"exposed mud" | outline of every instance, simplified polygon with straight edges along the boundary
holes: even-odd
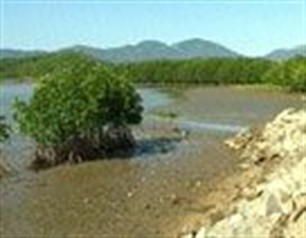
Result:
[[[73,237],[77,236],[96,237],[104,236],[109,237],[150,237],[165,236],[176,237],[181,230],[183,224],[187,225],[184,229],[194,229],[195,222],[212,215],[218,219],[221,215],[222,208],[235,198],[240,187],[257,179],[258,170],[246,175],[241,168],[234,152],[223,145],[223,140],[233,133],[210,130],[194,130],[187,136],[183,136],[171,119],[163,121],[159,120],[147,119],[141,127],[134,128],[139,145],[139,149],[133,158],[95,161],[73,166],[62,166],[18,179],[7,179],[1,183],[1,200],[0,233],[2,237]],[[248,93],[242,91],[243,97],[228,96],[223,92],[224,98],[213,89],[192,89],[184,92],[185,97],[162,109],[177,111],[180,117],[197,118],[218,122],[225,122],[227,113],[232,112],[229,116],[229,122],[234,122],[239,118],[238,126],[264,122],[267,117],[272,117],[276,110],[273,106],[267,105],[262,113],[256,111],[250,116],[246,100]],[[299,103],[298,97],[288,97],[284,104],[294,104]],[[280,95],[276,94],[274,99],[275,105]],[[212,113],[212,107],[217,108],[216,114]],[[251,106],[257,101],[251,97]],[[219,100],[209,99],[207,93],[212,97]],[[242,107],[242,99],[247,106]],[[231,109],[230,104],[238,106]],[[282,101],[278,100],[279,106],[281,107]]]

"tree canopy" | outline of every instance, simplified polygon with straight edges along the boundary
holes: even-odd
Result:
[[[292,91],[306,92],[306,57],[296,57],[283,62],[279,62],[276,64],[274,66],[264,77],[264,81],[271,82],[274,84],[280,85],[288,88]]]
[[[101,64],[90,59],[80,59],[71,64],[64,64],[62,69],[47,74],[37,81],[34,88],[34,93],[28,103],[18,100],[15,103],[16,112],[15,117],[19,125],[20,131],[26,135],[31,137],[37,142],[40,147],[50,149],[54,155],[52,160],[61,161],[67,160],[70,154],[75,152],[74,147],[81,144],[90,146],[90,151],[98,151],[103,150],[103,137],[107,126],[122,127],[127,127],[127,125],[140,123],[142,119],[141,115],[142,109],[140,97],[129,81],[122,77],[115,74],[108,68]],[[89,159],[97,154],[84,152],[89,149],[84,149],[79,156],[83,159]]]
[[[2,143],[6,141],[9,137],[9,135],[10,127],[3,121],[5,120],[4,116],[0,116],[0,143]]]
[[[131,80],[140,83],[167,84],[191,84],[214,85],[252,84],[267,84],[276,85],[294,91],[306,91],[305,75],[306,67],[306,57],[296,57],[285,61],[278,62],[260,58],[237,58],[233,59],[225,58],[196,59],[182,60],[161,60],[132,63],[128,63],[115,66],[116,70],[127,72]]]
[[[205,59],[197,58],[181,60],[157,60],[128,63],[115,64],[107,63],[108,66],[120,74],[126,73],[130,80],[138,83],[161,84],[200,84],[205,85],[210,84],[214,85],[241,84],[272,84],[287,88],[293,91],[306,91],[305,79],[306,57],[300,56],[282,61],[274,61],[262,58],[247,58],[243,57],[237,58],[207,58]],[[68,51],[43,55],[34,57],[19,59],[3,59],[0,63],[0,78],[5,79],[10,78],[21,79],[26,77],[37,78],[49,73],[59,71],[64,65],[72,65],[81,58],[99,62],[98,60],[89,58],[90,57],[81,54]]]

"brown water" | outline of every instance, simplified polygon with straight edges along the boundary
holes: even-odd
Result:
[[[199,87],[197,88],[192,88],[184,94],[184,96],[171,107],[171,111],[175,112],[183,117],[187,117],[189,121],[195,121],[219,124],[244,126],[248,126],[269,120],[285,108],[292,107],[306,107],[305,101],[302,101],[302,94],[291,94],[278,90],[254,88],[232,87]],[[165,110],[169,110],[167,106]]]
[[[149,112],[153,113],[157,110],[177,112],[180,117],[174,120],[162,119],[148,116],[140,127],[134,128],[142,151],[132,158],[99,161],[70,167],[62,166],[30,176],[26,179],[21,179],[16,176],[1,182],[1,196],[0,233],[5,237],[74,237],[78,235],[87,237],[116,236],[122,237],[173,236],[177,233],[181,223],[188,216],[206,213],[211,208],[203,205],[199,198],[205,199],[222,179],[238,174],[237,161],[233,153],[223,146],[222,141],[235,133],[234,130],[218,130],[215,125],[244,127],[264,122],[287,107],[304,107],[301,96],[270,90],[227,88],[197,88],[184,91],[181,97],[166,105],[160,104]],[[191,131],[188,138],[181,139],[174,127],[183,127]],[[217,205],[218,201],[210,201],[212,207]]]

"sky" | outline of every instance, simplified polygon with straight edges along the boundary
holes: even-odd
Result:
[[[218,0],[174,0],[158,1],[110,0],[57,0],[1,0],[1,48],[53,50],[79,44],[102,48],[115,47],[130,44],[135,44],[143,40],[153,39],[162,41],[169,44],[192,38],[199,38],[214,41],[241,53],[252,56],[263,55],[277,48],[289,48],[306,43],[305,38],[306,25],[305,20],[305,0],[246,0],[242,1]]]

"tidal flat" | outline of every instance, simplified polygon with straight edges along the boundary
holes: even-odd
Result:
[[[304,107],[300,94],[290,94],[277,90],[246,89],[225,87],[198,87],[181,91],[182,95],[157,105],[147,111],[148,115],[140,126],[133,128],[139,145],[137,153],[131,158],[117,158],[110,160],[100,160],[71,166],[65,165],[25,176],[10,176],[1,182],[1,200],[0,233],[2,237],[54,237],[85,236],[90,237],[113,236],[130,237],[163,236],[176,237],[183,225],[192,224],[209,216],[217,216],[222,207],[235,199],[237,187],[253,180],[259,179],[255,171],[246,175],[239,166],[240,162],[235,153],[222,144],[225,139],[234,135],[234,131],[220,130],[207,126],[203,129],[196,126],[186,126],[186,122],[195,122],[207,125],[223,125],[243,127],[263,124],[284,108],[293,107]],[[160,118],[160,112],[170,112],[177,114],[175,118]],[[188,136],[182,136],[181,131],[188,131]]]

